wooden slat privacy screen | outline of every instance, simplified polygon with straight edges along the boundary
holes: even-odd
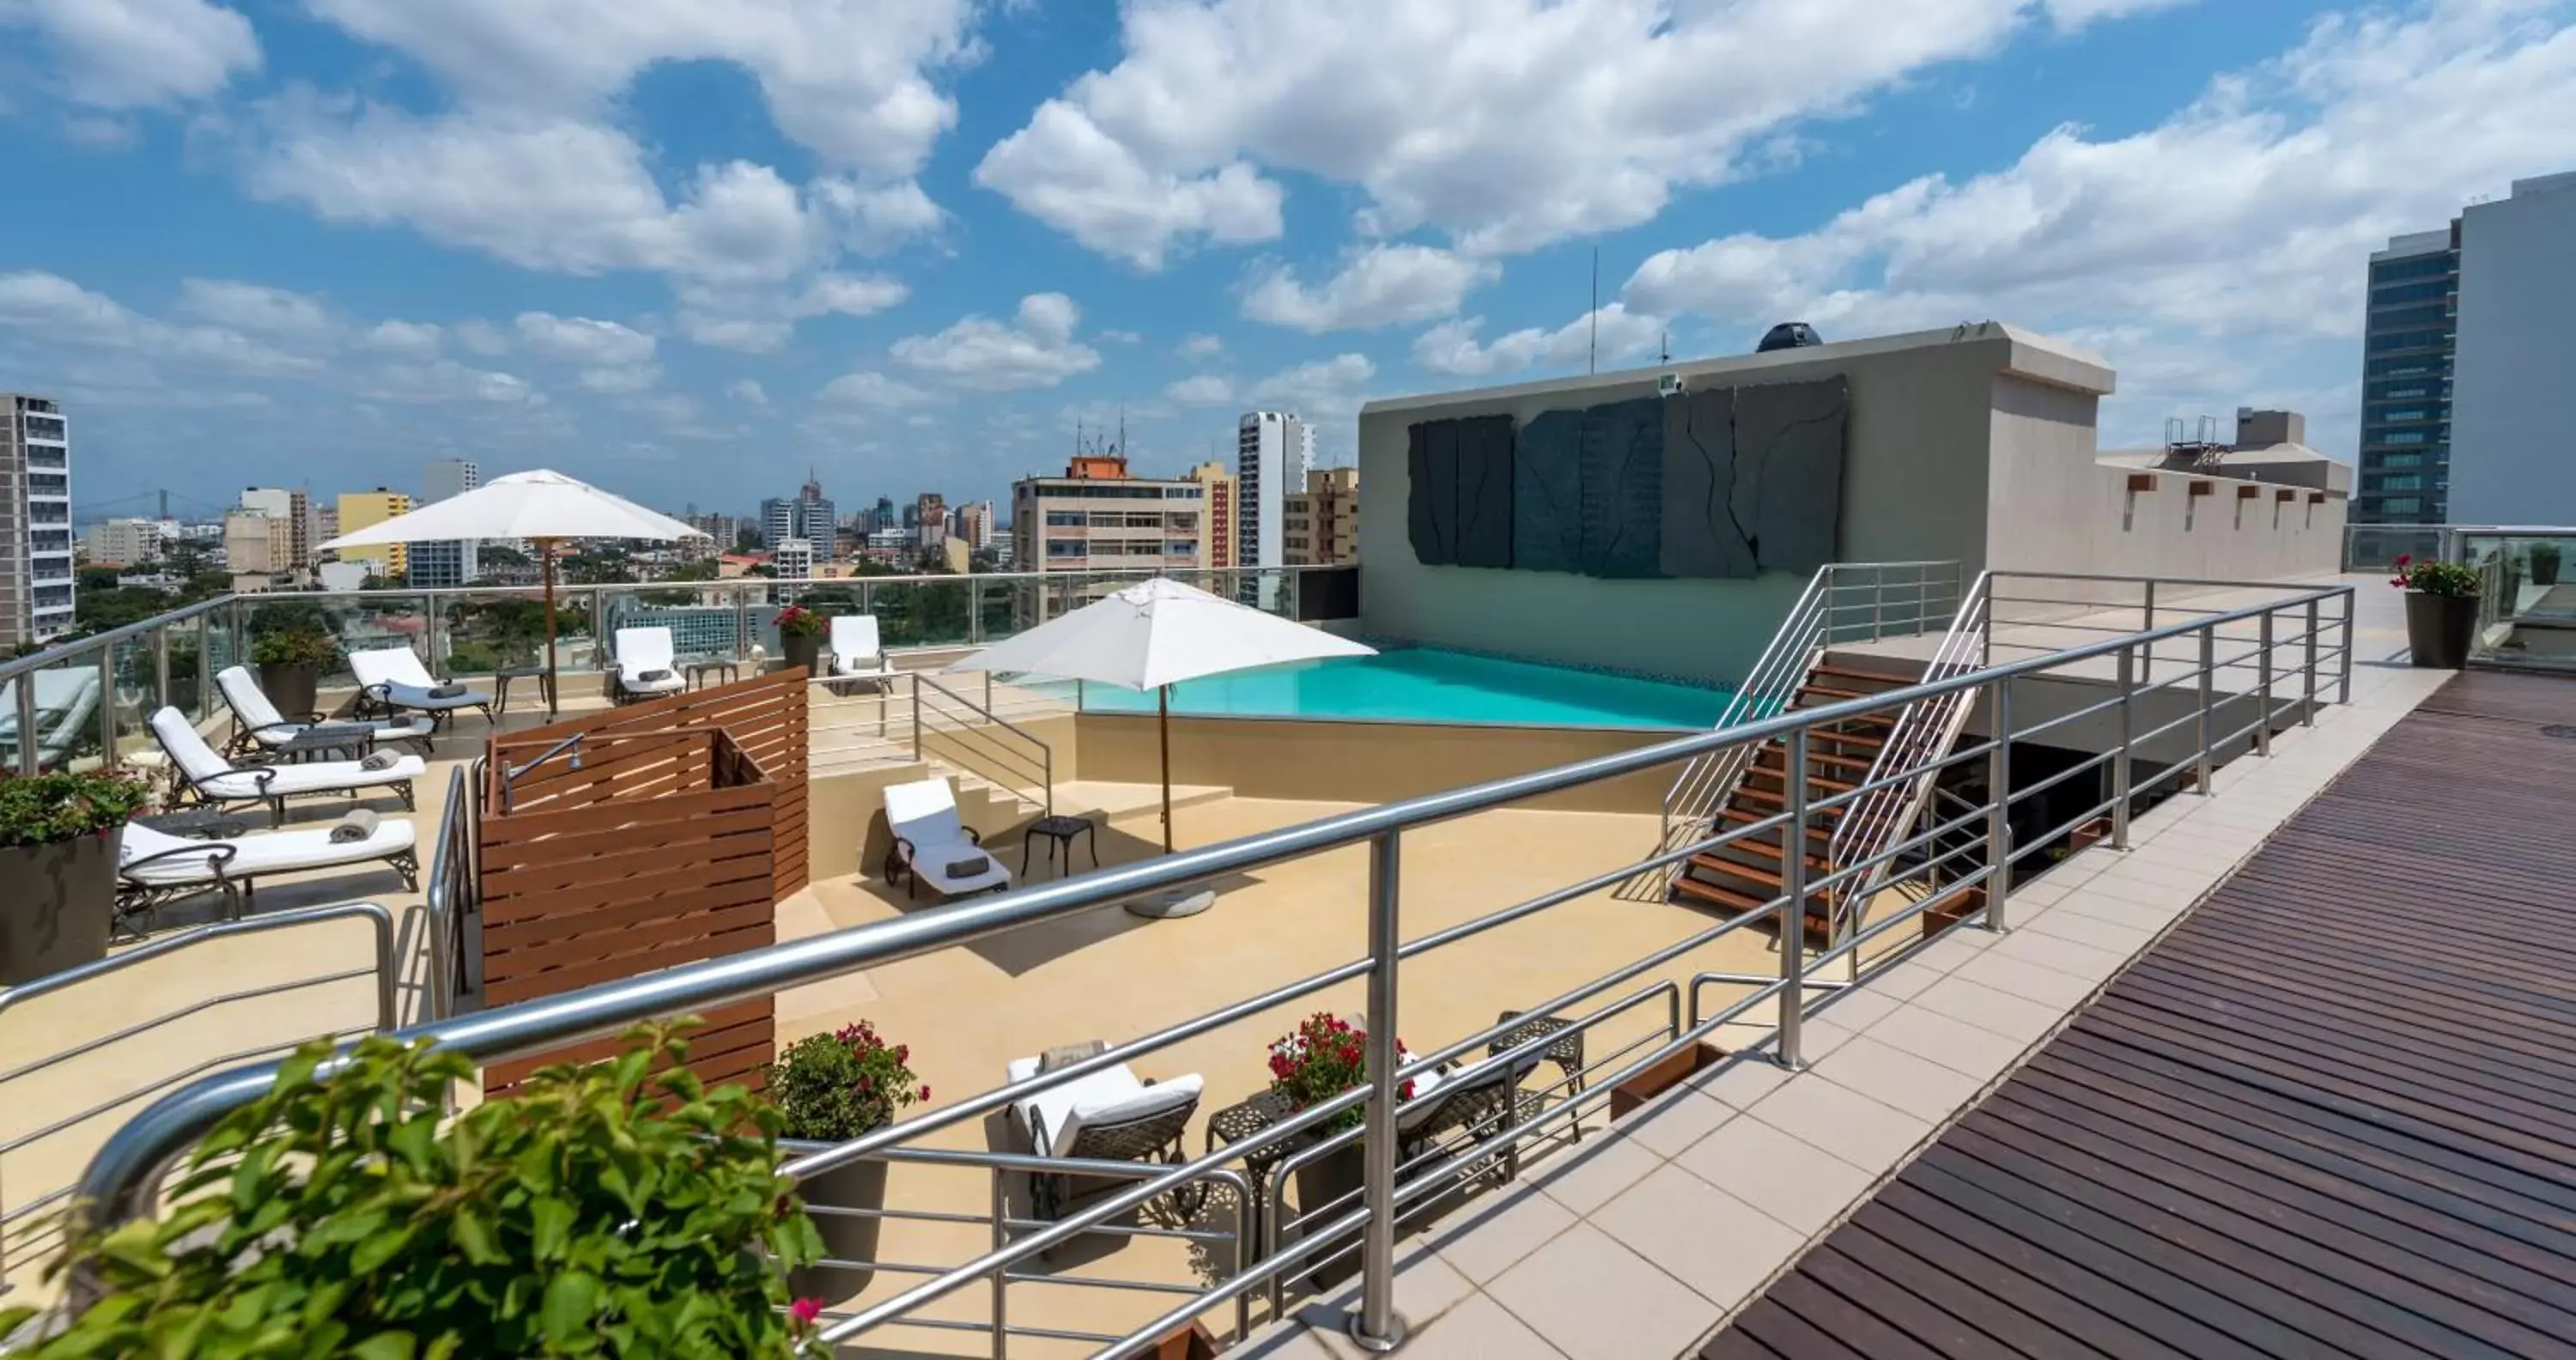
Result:
[[[485,1002],[503,1005],[766,946],[776,940],[774,903],[805,885],[806,705],[802,670],[552,725],[493,743],[480,833]],[[691,1040],[689,1067],[710,1084],[735,1079],[757,1086],[775,1048],[774,1003],[765,998],[709,1013]],[[608,1038],[485,1069],[486,1093],[500,1094],[546,1063],[597,1060],[617,1050]],[[561,753],[511,783],[506,813],[497,786],[502,769],[524,765],[576,733],[582,737],[580,769]]]

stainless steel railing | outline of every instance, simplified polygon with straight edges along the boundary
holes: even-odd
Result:
[[[1049,743],[965,695],[919,671],[905,673],[912,687],[912,754],[915,761],[936,757],[1043,806],[1043,816],[1053,816],[1054,754]],[[927,738],[939,738],[936,752],[926,745]]]
[[[288,993],[372,976],[377,987],[374,1032],[391,1032],[398,1024],[394,925],[389,911],[373,904],[346,904],[262,914],[173,933],[115,955],[0,992],[0,1017],[42,1001],[113,982],[141,966],[199,950],[212,943],[345,919],[367,919],[374,927],[373,966],[335,970],[281,984],[220,991],[46,1053],[11,1047],[0,1075],[0,1100],[16,1098],[13,1086],[127,1042],[153,1038],[174,1025],[209,1017],[232,1006],[263,1001]],[[54,1139],[70,1136],[89,1123],[202,1076],[285,1050],[316,1037],[341,1038],[372,1031],[365,1026],[313,1030],[273,1043],[223,1053],[139,1083],[114,1088],[104,1096],[0,1141],[0,1167]],[[61,1224],[57,1211],[73,1193],[70,1180],[43,1185],[30,1193],[14,1174],[0,1181],[9,1198],[0,1202],[0,1270],[29,1251],[41,1256],[58,1240]]]
[[[1829,564],[1816,572],[1720,715],[1715,727],[1722,730],[1790,709],[1811,670],[1829,647],[1930,632],[1960,607],[1962,567],[1958,562],[1915,561],[1867,564]],[[1726,803],[1760,751],[1756,748],[1729,748],[1686,765],[1666,793],[1662,813],[1665,844],[1692,835]]]
[[[478,990],[479,964],[467,926],[479,908],[478,818],[479,796],[488,757],[478,756],[451,774],[425,894],[428,953],[419,1014],[428,1019],[446,1019],[457,1013],[459,999]]]
[[[405,1029],[486,1062],[537,1052],[659,1016],[692,1012],[1086,913],[1101,906],[1350,846],[1369,848],[1358,957],[1127,1040],[1090,1059],[974,1095],[785,1165],[798,1178],[905,1149],[1038,1093],[1354,983],[1366,983],[1370,1046],[1367,1083],[1181,1164],[1156,1167],[1080,1211],[957,1260],[832,1322],[825,1335],[841,1342],[919,1317],[932,1304],[1004,1274],[1182,1185],[1245,1166],[1255,1152],[1297,1157],[1321,1125],[1357,1109],[1365,1174],[1356,1206],[1301,1206],[1292,1240],[1101,1349],[1108,1356],[1137,1355],[1174,1324],[1249,1297],[1339,1251],[1357,1250],[1362,1281],[1356,1328],[1380,1343],[1401,1336],[1393,1295],[1395,1237],[1404,1212],[1571,1128],[1614,1087],[1679,1054],[1726,1024],[1771,1024],[1756,1046],[1787,1066],[1802,1063],[1801,1026],[1810,1003],[1849,984],[1809,974],[1857,958],[1863,977],[1903,957],[1898,936],[1984,887],[1973,920],[2006,925],[2015,871],[2084,824],[2108,814],[2123,845],[2132,806],[2187,783],[2206,796],[2218,760],[2268,752],[2274,730],[2306,721],[2349,669],[2350,588],[2267,588],[2268,598],[1844,703],[1766,715],[1737,727],[1334,817],[554,997]],[[1557,1034],[1514,1038],[1520,1017],[1399,1056],[1408,965],[1489,931],[1518,926],[1703,851],[1778,830],[1793,845],[1833,810],[1930,776],[1936,786],[1982,766],[1987,780],[1963,808],[1954,800],[1876,854],[1811,875],[1802,855],[1785,855],[1782,891],[1757,910],[1706,925],[1546,1000],[1499,992],[1480,1001],[1595,1031],[1666,1002],[1664,1025],[1585,1068],[1584,1090],[1486,1132],[1426,1155],[1399,1157],[1404,1085],[1463,1058],[1515,1064],[1543,1055]],[[1409,939],[1403,930],[1402,847],[1411,831],[1534,798],[1773,741],[1786,752],[1785,807],[1770,818],[1707,835]],[[151,1212],[151,1176],[226,1112],[266,1091],[277,1075],[272,1064],[210,1077],[161,1099],[112,1137],[81,1182],[91,1212],[120,1218]],[[1974,695],[1989,721],[1985,738],[1820,799],[1805,779],[1815,729],[1954,695]],[[1824,950],[1778,949],[1775,973],[1725,973],[1702,966],[1701,951],[1750,930],[1797,931],[1802,902],[1868,879],[1890,864],[1939,877],[1936,892],[1867,919]],[[2072,740],[2072,724],[2116,714],[2117,738],[2094,760],[2015,788],[2005,756],[2017,740]],[[2016,689],[2039,680],[2089,701],[2038,722],[2015,720]],[[1662,983],[1678,968],[1689,978],[1688,1020],[1676,1028]],[[2140,673],[2140,655],[2154,647],[2198,658],[2160,677]],[[2060,790],[2089,773],[2102,797],[2070,798]],[[2073,808],[2062,824],[2015,836],[2015,822],[2036,826]],[[1719,985],[1738,993],[1710,1007],[1701,996]]]

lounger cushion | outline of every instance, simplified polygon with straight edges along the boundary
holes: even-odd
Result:
[[[387,681],[381,688],[387,702],[395,706],[433,712],[448,711],[471,707],[487,706],[492,702],[489,696],[477,691],[469,690],[460,695],[443,697],[437,695],[429,688]]]
[[[417,654],[407,645],[349,652],[347,658],[353,673],[363,687],[382,692],[388,701],[397,706],[435,712],[490,705],[489,695],[470,690],[454,695],[433,694],[443,683],[430,675]]]
[[[1196,1073],[1147,1086],[1123,1063],[1099,1072],[1058,1085],[1014,1104],[1023,1132],[1033,1139],[1041,1121],[1049,1143],[1038,1152],[1058,1157],[1069,1155],[1084,1129],[1094,1126],[1122,1124],[1162,1114],[1198,1102],[1204,1080]],[[1031,1057],[1011,1060],[1006,1069],[1009,1081],[1018,1082],[1037,1075],[1040,1059]]]
[[[214,880],[211,852],[222,846],[233,846],[235,854],[223,871],[233,878],[336,866],[386,858],[414,847],[416,835],[412,821],[398,819],[381,821],[365,841],[332,843],[328,828],[271,832],[225,841],[189,840],[130,823],[122,831],[119,859],[128,862],[175,849],[202,847],[210,852],[206,860],[178,855],[127,872],[129,880],[158,886]]]
[[[273,767],[274,778],[263,780],[264,771],[238,770],[195,781],[202,791],[217,798],[252,798],[371,787],[407,782],[425,774],[426,764],[418,755],[402,755],[385,768],[370,771],[355,761],[316,762]]]

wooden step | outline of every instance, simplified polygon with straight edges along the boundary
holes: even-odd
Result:
[[[1777,814],[1730,807],[1719,812],[1718,821],[1723,824],[1742,826],[1750,825],[1767,820]],[[1832,832],[1824,826],[1811,825],[1807,831],[1808,838],[1829,844]],[[1832,811],[1840,811],[1839,806]]]
[[[1812,798],[1818,798],[1831,794],[1847,793],[1858,787],[1858,780],[1839,780],[1815,773],[1811,768],[1808,778]],[[1748,777],[1759,776],[1785,782],[1785,768],[1757,762],[1748,772]]]
[[[1735,916],[1765,909],[1769,904],[1767,899],[1754,897],[1683,875],[1675,878],[1671,885],[1675,900],[1688,899],[1693,902],[1718,907]],[[1821,905],[1811,905],[1805,917],[1806,943],[1812,948],[1823,948],[1830,940],[1830,919]]]
[[[1874,758],[1856,757],[1815,750],[1814,746],[1825,738],[1811,737],[1808,758],[1811,767],[1818,765],[1830,765],[1855,770],[1864,775],[1873,767]],[[1756,759],[1754,768],[1786,772],[1786,748],[1776,745],[1766,746]]]
[[[1776,869],[1726,859],[1714,852],[1693,856],[1689,863],[1696,868],[1732,876],[1750,882],[1760,884],[1775,893],[1786,889],[1784,875]],[[1809,866],[1817,876],[1831,872],[1830,862],[1819,856],[1809,855]],[[1732,849],[1747,850],[1751,848],[1738,842]]]
[[[1785,791],[1754,788],[1746,785],[1739,786],[1730,802],[1748,802],[1776,809],[1786,806]],[[1852,804],[1845,803],[1810,809],[1813,813],[1829,818],[1837,818],[1846,814]],[[1767,812],[1763,816],[1773,815]]]
[[[1821,661],[1810,669],[1810,675],[1821,675],[1860,681],[1879,686],[1882,692],[1910,687],[1922,683],[1920,678],[1884,673]]]

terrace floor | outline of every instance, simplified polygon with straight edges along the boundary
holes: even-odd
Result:
[[[2576,1091],[2566,1061],[2576,1042],[2576,936],[2559,901],[2576,870],[2576,747],[2543,726],[2576,715],[2576,682],[2476,672],[2452,680],[2370,749],[2029,1060],[1749,1306],[1702,1352],[1708,1360],[1857,1357],[2565,1354],[2576,1331]]]

